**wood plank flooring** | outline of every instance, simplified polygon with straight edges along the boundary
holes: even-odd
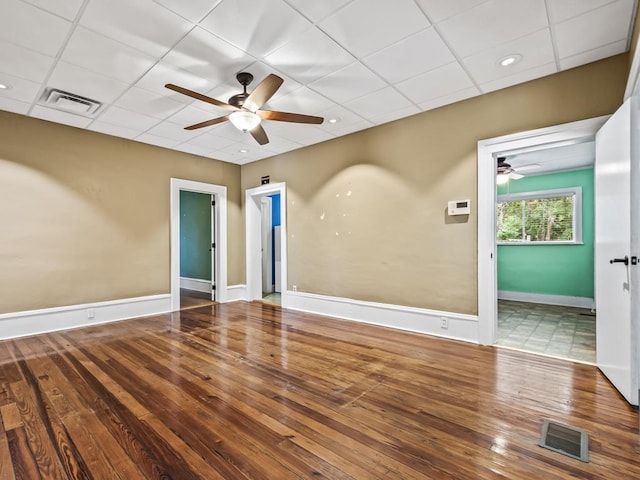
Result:
[[[237,303],[188,309],[170,314],[0,342],[0,479],[178,479],[480,479],[640,479],[640,441],[637,411],[627,405],[595,367],[507,350],[479,346],[285,310],[261,302]],[[575,426],[590,432],[590,463],[584,463],[536,446],[544,418]]]

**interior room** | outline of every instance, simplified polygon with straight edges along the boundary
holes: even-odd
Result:
[[[0,478],[189,479],[421,479],[640,478],[639,392],[640,291],[638,273],[640,185],[638,7],[636,0],[397,0],[334,0],[314,3],[297,0],[5,0],[0,22],[0,470]],[[571,205],[571,221],[546,222],[549,244],[523,245],[535,241],[525,206],[549,202],[548,190],[564,189],[560,201],[574,201],[579,186],[581,214]],[[529,157],[533,150],[582,148],[592,147],[591,164],[546,171]],[[547,325],[558,312],[539,313],[560,298],[581,317],[570,335],[567,324]],[[595,357],[581,336],[586,323],[595,327]],[[549,346],[530,336],[539,328],[542,335],[572,344]],[[499,175],[525,176],[499,187]]]

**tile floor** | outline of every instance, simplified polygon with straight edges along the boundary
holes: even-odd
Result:
[[[274,304],[279,305],[281,305],[281,293],[274,292],[272,293],[263,293],[263,297],[261,301]]]
[[[595,363],[596,355],[595,316],[589,309],[528,303],[504,300],[498,300],[498,337],[496,345],[584,362]]]

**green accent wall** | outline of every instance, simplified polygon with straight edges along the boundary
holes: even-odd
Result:
[[[499,245],[497,262],[498,276],[498,290],[531,293],[594,298],[594,189],[593,168],[583,170],[546,175],[530,176],[515,181],[511,179],[507,185],[498,187],[498,194],[519,193],[578,186],[582,187],[582,213],[583,245]]]
[[[205,280],[211,280],[211,203],[211,195],[186,191],[180,191],[180,276],[182,277]]]

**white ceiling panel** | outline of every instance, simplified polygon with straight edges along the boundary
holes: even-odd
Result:
[[[363,61],[374,71],[391,83],[399,82],[456,60],[453,55],[434,28],[427,28],[397,43],[366,57]]]
[[[91,71],[129,83],[136,80],[156,63],[156,60],[152,57],[109,38],[82,27],[78,27],[74,31],[61,58],[63,60]]]
[[[3,0],[2,9],[2,15],[0,15],[0,38],[27,48],[31,49],[49,56],[55,56],[61,48],[71,28],[71,22],[44,11],[31,5],[18,0]]]
[[[349,101],[386,86],[385,82],[360,62],[356,62],[348,66],[324,77],[315,82],[308,84],[310,88],[330,99],[337,103],[342,103]]]
[[[620,0],[556,25],[555,30],[559,57],[564,58],[576,55],[608,44],[617,42],[627,38],[630,25],[631,14],[633,10],[633,3],[625,0]]]
[[[221,0],[153,0],[155,2],[169,9],[188,20],[195,23],[199,21],[215,7]]]
[[[317,23],[335,11],[354,0],[324,0],[320,1],[298,0],[285,0],[299,12],[313,22]]]
[[[573,68],[626,51],[630,40],[637,0],[294,0],[4,0],[0,26],[0,82],[11,87],[0,91],[0,109],[43,118],[65,124],[241,164],[310,145],[551,74],[560,69]],[[248,93],[272,72],[285,80],[279,90],[266,102],[264,108],[340,119],[339,123],[319,125],[264,121],[264,127],[271,141],[263,147],[228,122],[194,131],[183,130],[188,125],[225,115],[228,111],[164,88],[169,82],[225,102],[243,90],[235,78],[241,69],[255,76]],[[58,88],[104,103],[92,120],[38,105],[38,95],[47,88]],[[508,68],[498,67],[497,60],[509,54],[521,55],[521,60]]]
[[[49,86],[86,97],[104,103],[110,103],[123,93],[128,87],[127,83],[95,73],[74,65],[59,60],[48,82]]]
[[[184,38],[164,57],[163,62],[172,65],[201,78],[205,78],[214,85],[224,82],[232,75],[254,62],[254,58],[246,53],[198,26]]]
[[[429,22],[413,0],[396,0],[392,2],[385,0],[356,0],[332,15],[320,23],[320,27],[349,51],[358,57],[364,57],[380,49],[388,46],[412,34],[429,26]]]
[[[555,62],[550,32],[547,28],[507,43],[497,46],[463,59],[463,63],[473,79],[478,84],[485,83],[513,75],[519,72]],[[499,60],[515,52],[522,56],[521,61],[505,67],[499,64]]]
[[[411,100],[415,103],[422,103],[474,86],[468,75],[458,63],[453,62],[398,84],[397,88]]]
[[[458,56],[465,57],[495,46],[515,39],[549,26],[544,0],[489,0],[469,10],[465,11],[438,24],[439,31]]]
[[[92,120],[88,118],[81,116],[38,105],[31,110],[31,116],[41,119],[75,127],[84,128],[90,124]]]
[[[227,41],[258,58],[262,57],[284,45],[293,36],[311,27],[311,23],[299,14],[282,0],[224,0],[201,22],[202,26]]]
[[[0,41],[0,72],[6,72],[18,77],[37,82],[43,82],[54,63],[54,58],[20,46],[1,40]],[[2,74],[0,73],[0,79]]]
[[[265,63],[272,66],[304,84],[307,84],[354,62],[354,57],[321,31],[314,27],[292,37],[289,42],[279,49],[264,58]]]
[[[81,24],[97,32],[158,58],[166,53],[185,35],[191,30],[193,24],[160,5],[148,0],[90,0],[80,20]]]

